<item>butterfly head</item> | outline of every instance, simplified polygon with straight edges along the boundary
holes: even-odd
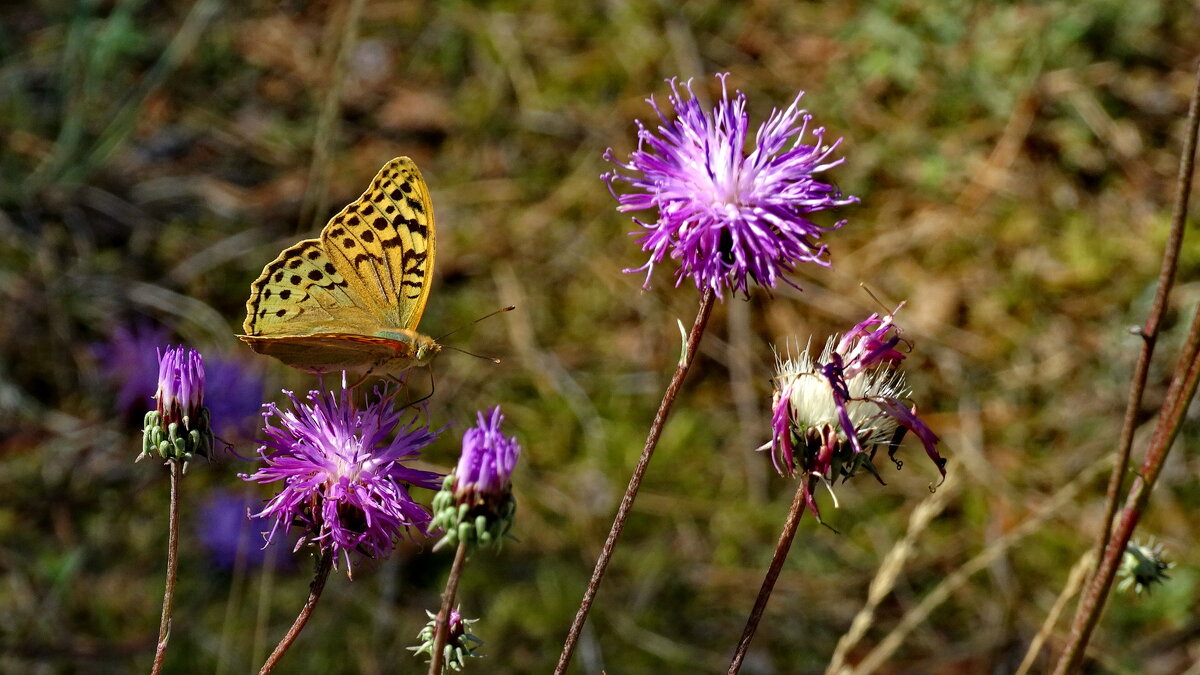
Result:
[[[431,359],[441,351],[441,345],[437,343],[434,339],[423,335],[417,335],[414,341],[417,365],[426,365]]]

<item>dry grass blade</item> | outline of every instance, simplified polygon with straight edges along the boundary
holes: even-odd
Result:
[[[892,591],[905,564],[915,549],[916,542],[932,520],[944,510],[951,494],[956,492],[957,479],[951,473],[942,487],[916,507],[910,517],[904,537],[894,545],[885,557],[869,587],[867,601],[854,618],[847,632],[839,639],[826,671],[826,675],[839,675],[849,671],[846,667],[846,656],[862,639],[874,621],[875,611],[884,598]]]
[[[1045,642],[1051,633],[1067,603],[1078,593],[1094,564],[1094,555],[1091,551],[1082,555],[1069,572],[1067,581],[1048,614],[1041,628],[1032,641],[1024,658],[1015,675],[1024,675],[1030,671]]]
[[[1062,487],[1025,522],[994,542],[947,577],[936,587],[915,607],[906,613],[895,628],[854,668],[843,669],[841,673],[847,675],[865,675],[880,669],[906,640],[912,632],[930,616],[932,612],[967,582],[972,575],[984,569],[998,557],[1024,538],[1034,532],[1048,520],[1061,512],[1061,508],[1075,498],[1083,488],[1089,482],[1112,462],[1112,457],[1104,457],[1085,469],[1073,480]]]

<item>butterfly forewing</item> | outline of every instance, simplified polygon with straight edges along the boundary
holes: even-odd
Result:
[[[332,219],[322,232],[321,241],[334,266],[356,294],[377,303],[381,321],[385,325],[414,330],[419,322],[429,293],[434,259],[434,221],[428,190],[415,164],[407,157],[392,160],[382,168],[364,194]]]
[[[345,207],[324,228],[319,239],[304,240],[282,252],[252,285],[242,337],[255,351],[275,357],[292,366],[314,373],[365,366],[395,374],[431,357],[440,349],[434,340],[415,332],[429,295],[435,252],[435,229],[429,192],[415,164],[405,156],[388,161],[359,199]]]
[[[261,275],[252,285],[250,297],[247,303],[247,315],[243,327],[247,335],[297,335],[336,330],[338,326],[368,317],[373,307],[350,289],[346,280],[331,262],[319,240],[311,239],[302,241],[287,249],[265,267]]]

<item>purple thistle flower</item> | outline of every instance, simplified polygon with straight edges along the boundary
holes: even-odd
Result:
[[[187,347],[181,346],[159,350],[158,388],[155,394],[156,409],[147,413],[144,419],[142,451],[137,461],[155,452],[164,459],[187,461],[194,454],[211,456],[212,440],[209,412],[203,405],[205,378],[203,359],[199,353]]]
[[[831,338],[815,360],[806,347],[797,358],[778,358],[772,409],[772,441],[762,447],[771,447],[773,464],[781,474],[791,476],[800,473],[805,483],[805,498],[809,509],[820,518],[812,491],[818,479],[828,483],[841,476],[850,477],[860,466],[878,476],[871,462],[875,451],[867,452],[865,447],[889,444],[889,457],[893,457],[904,433],[911,430],[922,442],[926,452],[944,478],[946,460],[937,452],[938,437],[902,399],[910,394],[902,373],[891,366],[905,357],[894,348],[902,341],[892,313],[882,318],[874,314],[839,339]]]
[[[264,413],[266,440],[258,452],[265,465],[251,475],[241,474],[244,480],[263,483],[283,482],[281,489],[256,516],[275,518],[268,541],[297,524],[303,531],[299,546],[309,540],[346,558],[349,575],[349,551],[356,551],[370,558],[383,558],[393,550],[395,540],[413,528],[426,535],[430,514],[409,496],[409,486],[437,490],[442,475],[405,466],[442,432],[418,423],[421,411],[414,410],[411,418],[402,422],[402,413],[392,406],[391,396],[375,392],[380,399],[360,410],[353,402],[351,390],[343,387],[339,392],[310,391],[305,403],[286,390],[292,410],[284,410],[269,402]]]
[[[603,157],[618,167],[602,176],[619,203],[618,211],[656,210],[658,219],[651,223],[636,218],[638,241],[651,256],[645,265],[624,272],[646,271],[646,289],[654,266],[669,257],[679,261],[675,286],[690,276],[698,289],[711,288],[719,298],[725,288],[748,293],[749,280],[772,289],[780,279],[797,288],[786,276],[802,261],[827,266],[825,245],[818,243],[823,233],[841,228],[845,220],[823,228],[809,219],[809,214],[859,201],[855,196],[843,197],[835,185],[818,181],[814,176],[845,161],[830,158],[842,139],[824,144],[825,128],[811,129],[811,140],[805,142],[812,116],[799,107],[802,91],[782,113],[777,108],[759,128],[747,153],[749,119],[745,95],[739,91],[730,99],[724,73],[719,75],[723,92],[711,115],[702,109],[688,81],[681,90],[676,79],[668,80],[672,93],[667,97],[676,116],[672,122],[652,97],[647,99],[660,119],[656,134],[638,119],[638,148],[622,163],[609,148]],[[634,191],[618,195],[614,186],[618,180],[629,184]]]
[[[483,411],[477,413],[478,424],[465,432],[462,443],[462,453],[455,472],[455,493],[460,502],[491,501],[505,496],[511,491],[511,474],[522,450],[515,437],[505,438],[499,430],[504,418],[499,406],[494,406],[486,417]]]
[[[466,431],[462,443],[462,453],[455,471],[447,476],[433,502],[433,525],[442,528],[444,534],[434,550],[464,541],[472,545],[500,544],[512,525],[516,506],[511,491],[511,475],[522,450],[515,437],[505,437],[500,430],[504,417],[498,405],[489,410],[477,412],[477,425]]]
[[[183,346],[158,351],[159,368],[158,388],[155,394],[156,406],[162,425],[166,426],[172,423],[181,422],[186,429],[191,429],[199,418],[202,405],[205,385],[205,374],[202,356],[196,351]]]

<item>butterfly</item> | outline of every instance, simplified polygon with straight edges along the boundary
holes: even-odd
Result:
[[[428,363],[442,348],[435,340],[416,331],[428,300],[435,256],[435,227],[429,191],[413,160],[401,156],[385,164],[362,195],[339,212],[324,226],[319,238],[303,240],[279,253],[252,285],[241,339],[257,352],[277,358],[289,366],[314,373],[363,368],[380,375],[397,375],[412,367]]]

